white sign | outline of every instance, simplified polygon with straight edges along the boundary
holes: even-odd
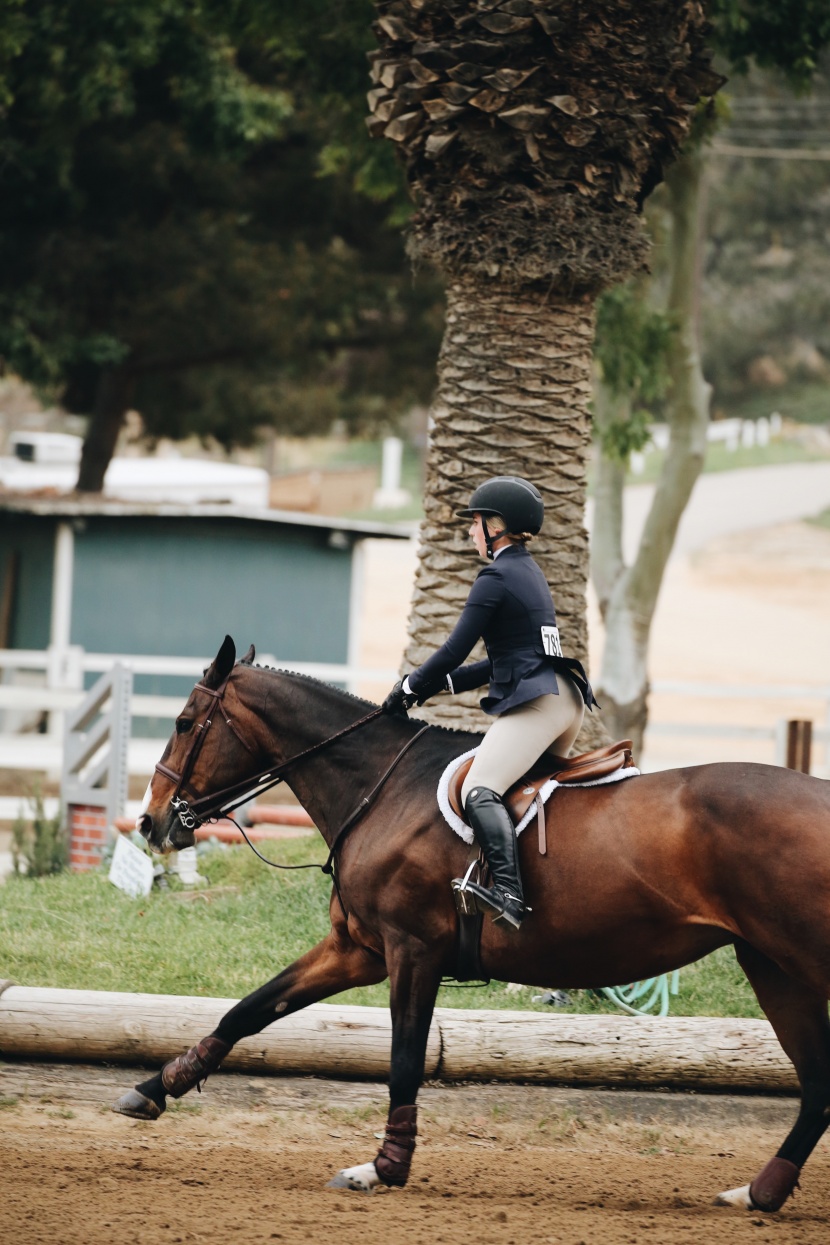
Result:
[[[153,883],[154,869],[152,860],[126,837],[119,835],[114,852],[108,877],[113,884],[132,897],[139,898],[149,894]]]

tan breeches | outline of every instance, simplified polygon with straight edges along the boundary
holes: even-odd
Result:
[[[566,675],[558,675],[559,694],[547,694],[525,703],[498,716],[485,735],[462,786],[461,799],[464,804],[470,791],[480,785],[501,795],[528,770],[545,751],[560,756],[567,756],[581,728],[585,708],[582,696],[575,683]]]

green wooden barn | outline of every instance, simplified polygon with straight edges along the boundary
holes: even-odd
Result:
[[[233,636],[241,653],[253,641],[259,653],[270,654],[282,662],[356,664],[360,630],[362,550],[369,538],[408,539],[408,531],[392,525],[229,505],[184,506],[93,500],[17,497],[0,498],[0,649],[69,651],[75,645],[89,653],[181,657],[213,656],[226,632]],[[136,680],[136,690],[173,692],[172,684],[147,673]],[[189,679],[174,690],[187,690]]]

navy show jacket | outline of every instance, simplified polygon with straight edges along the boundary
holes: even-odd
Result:
[[[490,681],[488,694],[480,701],[483,711],[495,716],[544,694],[558,694],[557,671],[570,675],[576,682],[589,708],[595,702],[586,674],[579,662],[546,652],[543,629],[556,628],[555,607],[543,573],[524,545],[512,544],[505,547],[492,562],[483,568],[474,582],[460,618],[447,641],[416,670],[409,675],[409,687],[417,694],[450,677],[453,692],[469,691]],[[478,640],[483,639],[489,657],[467,665],[463,664]]]

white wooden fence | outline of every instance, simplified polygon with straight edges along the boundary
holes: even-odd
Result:
[[[802,707],[796,714],[791,706],[812,702],[813,710],[810,719],[813,723],[812,737],[814,750],[811,772],[819,777],[830,778],[830,685],[727,684],[666,680],[655,680],[651,686],[652,693],[701,700],[747,701],[774,700],[789,703],[791,707],[786,716],[779,717],[773,725],[715,724],[650,720],[646,737],[675,737],[679,739],[714,738],[722,740],[767,742],[772,745],[769,760],[782,767],[786,763],[788,718],[806,716]],[[817,751],[822,753],[820,761]]]
[[[58,773],[63,767],[63,715],[78,706],[84,697],[84,674],[108,672],[118,662],[131,670],[134,675],[188,678],[197,681],[212,658],[90,653],[74,645],[58,653],[53,650],[0,650],[0,769]],[[257,658],[263,664],[341,684],[352,690],[369,683],[389,687],[397,676],[396,670],[361,668],[347,664],[279,661],[268,653]],[[172,724],[183,703],[183,694],[132,694],[130,717],[163,719]],[[131,734],[128,751],[128,773],[136,775],[150,774],[163,748],[162,739]],[[0,798],[0,820],[17,814],[7,812],[4,805],[20,801]]]
[[[199,678],[211,658],[90,653],[74,646],[67,650],[0,650],[0,769],[60,772],[63,761],[62,715],[82,701],[84,674],[107,672],[117,661],[131,669],[134,675]],[[783,706],[811,702],[815,705],[813,738],[823,756],[814,760],[813,772],[830,778],[830,685],[729,685],[657,680],[652,687],[653,692],[698,699],[781,700],[783,713],[776,725],[739,725],[653,721],[648,728],[650,735],[762,742],[769,745],[768,760],[784,764],[786,716],[795,716]],[[279,661],[271,655],[263,655],[260,662],[343,685],[354,691],[364,684],[390,685],[398,675],[391,669],[364,669],[346,664]],[[140,694],[132,695],[131,718],[161,718],[172,723],[183,702],[182,695]],[[162,740],[132,735],[129,746],[128,767],[131,774],[150,774],[160,753]],[[44,718],[45,734],[31,728],[40,715]],[[29,718],[29,730],[19,730],[25,717]],[[9,681],[22,675],[29,680],[25,683]],[[0,801],[0,820],[6,801]]]

